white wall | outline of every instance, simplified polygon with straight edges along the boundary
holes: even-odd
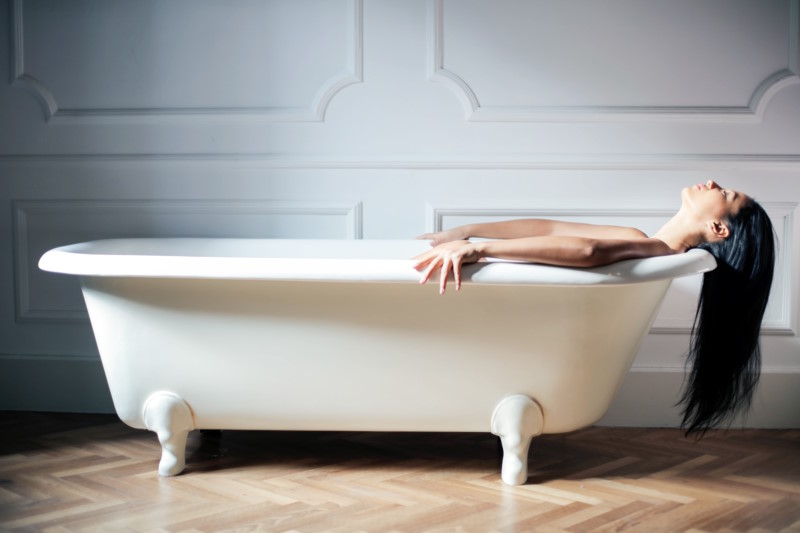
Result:
[[[0,409],[109,411],[110,401],[76,280],[37,271],[38,256],[52,246],[102,237],[194,235],[351,238],[404,238],[471,220],[542,216],[630,224],[652,232],[678,207],[680,187],[711,178],[756,196],[772,215],[782,248],[763,336],[764,374],[754,410],[746,425],[800,427],[800,343],[798,339],[800,156],[799,0],[541,1],[505,0],[231,0],[141,0],[8,0],[0,8],[0,70],[9,73],[0,91]],[[604,424],[674,425],[697,282],[676,283]]]

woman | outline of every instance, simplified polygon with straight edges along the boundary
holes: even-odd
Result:
[[[705,274],[695,319],[688,358],[692,367],[681,401],[683,408],[682,426],[688,433],[705,431],[749,406],[760,372],[759,332],[771,285],[774,266],[774,232],[767,214],[757,202],[741,192],[723,188],[711,179],[706,183],[683,189],[681,209],[651,238],[635,228],[583,224],[535,219],[468,225],[418,237],[431,240],[434,248],[416,257],[415,268],[423,273],[420,283],[425,283],[439,269],[440,294],[445,292],[449,272],[453,272],[456,290],[460,290],[462,265],[490,257],[573,267],[595,267],[623,260],[681,253],[693,248],[706,249],[715,256],[718,268]],[[480,242],[469,242],[470,237],[493,239]]]

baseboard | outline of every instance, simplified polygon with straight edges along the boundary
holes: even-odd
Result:
[[[680,408],[675,405],[680,397],[684,376],[683,372],[638,371],[634,370],[628,374],[607,413],[597,424],[601,426],[658,427],[676,427],[680,425]],[[750,411],[739,417],[732,423],[730,427],[765,428],[800,428],[800,373],[786,373],[764,372],[761,377]]]

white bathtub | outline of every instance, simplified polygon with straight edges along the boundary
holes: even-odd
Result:
[[[231,429],[492,432],[500,436],[504,447],[502,479],[512,485],[526,482],[529,440],[535,435],[570,431],[592,424],[603,416],[634,358],[672,278],[700,273],[715,268],[713,256],[698,249],[679,255],[624,262],[598,269],[573,269],[497,261],[465,266],[462,291],[438,295],[438,282],[422,286],[409,258],[429,248],[423,241],[335,241],[200,239],[126,239],[82,243],[49,251],[40,260],[41,269],[81,276],[83,292],[117,414],[130,426],[156,431],[163,450],[159,473],[171,476],[183,471],[187,433],[194,429]]]

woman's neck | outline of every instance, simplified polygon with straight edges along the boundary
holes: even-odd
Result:
[[[705,240],[703,236],[702,225],[698,228],[698,223],[684,214],[683,211],[678,211],[667,223],[663,225],[653,237],[662,241],[677,252],[684,252],[697,246]]]

